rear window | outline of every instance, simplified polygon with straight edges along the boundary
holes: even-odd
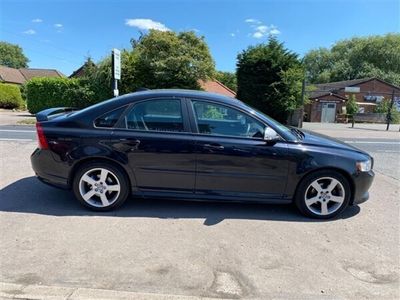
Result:
[[[107,128],[109,128],[114,127],[117,122],[126,108],[126,106],[122,107],[106,113],[96,119],[94,123],[96,127]]]

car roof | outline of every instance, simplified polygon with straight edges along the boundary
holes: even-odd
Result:
[[[219,94],[196,90],[180,89],[154,89],[152,90],[147,90],[135,92],[123,95],[121,98],[128,98],[133,101],[145,98],[172,96],[176,97],[189,98],[193,98],[210,99],[223,102],[228,104],[229,103],[236,103],[241,102],[234,98],[230,97]],[[137,99],[131,99],[135,97]]]

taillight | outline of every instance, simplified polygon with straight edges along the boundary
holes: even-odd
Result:
[[[37,134],[38,138],[38,147],[41,149],[48,149],[48,145],[46,137],[44,133],[43,127],[42,127],[41,123],[37,122],[36,125]]]

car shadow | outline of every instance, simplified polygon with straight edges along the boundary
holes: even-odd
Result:
[[[302,222],[322,222],[325,220],[315,220],[301,216],[293,205],[251,204],[245,203],[197,202],[173,200],[135,199],[131,198],[120,208],[111,212],[94,212],[82,207],[74,197],[72,192],[58,189],[43,184],[34,177],[26,177],[10,184],[0,191],[0,211],[6,212],[29,213],[56,216],[92,216],[115,217],[145,217],[152,218],[173,219],[190,218],[205,219],[204,225],[209,226],[217,224],[226,219],[239,219],[285,221]],[[358,206],[351,206],[337,219],[344,219],[349,218],[359,213],[360,209]]]

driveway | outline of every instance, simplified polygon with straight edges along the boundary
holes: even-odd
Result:
[[[29,298],[31,289],[48,292],[51,288],[65,294],[65,299],[82,298],[77,291],[108,290],[119,291],[128,298],[182,299],[196,297],[270,299],[345,299],[398,299],[399,292],[399,180],[382,170],[377,173],[369,201],[359,206],[350,207],[339,219],[328,221],[311,220],[300,216],[292,206],[206,203],[130,199],[119,211],[107,213],[94,213],[83,209],[68,191],[58,190],[38,182],[31,171],[29,156],[37,144],[27,139],[18,141],[0,139],[0,224],[1,228],[0,243],[0,296]]]

